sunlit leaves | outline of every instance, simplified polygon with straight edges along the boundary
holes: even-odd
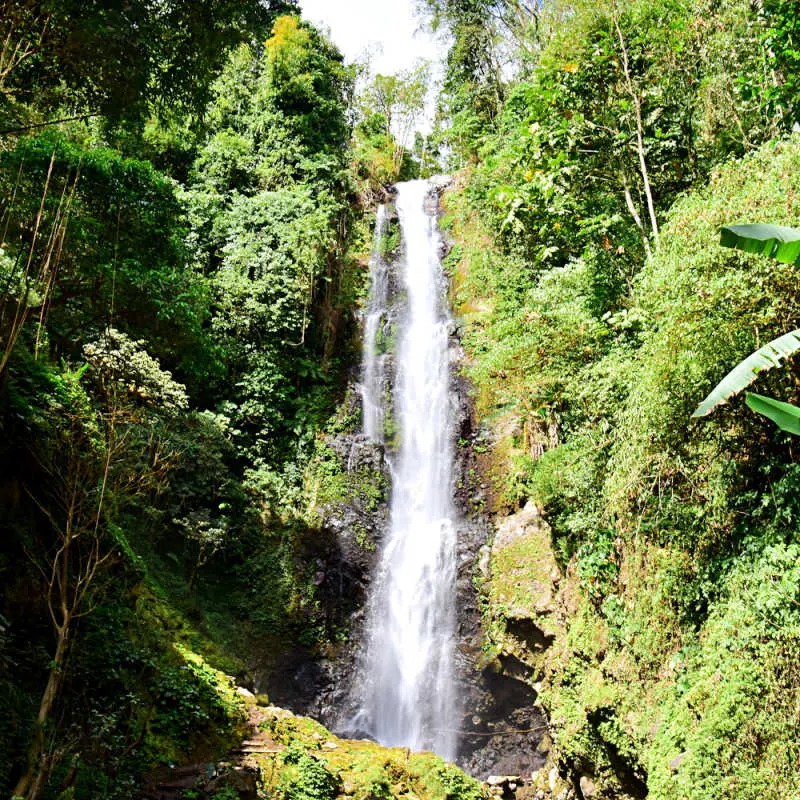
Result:
[[[83,354],[87,361],[103,380],[117,382],[133,396],[172,412],[187,409],[188,399],[184,386],[174,380],[169,372],[162,369],[159,362],[147,353],[145,341],[134,341],[128,336],[113,328],[108,328],[97,340],[87,343],[83,349]]]
[[[301,374],[302,359],[321,342],[315,330],[318,314],[316,302],[331,275],[345,207],[346,134],[345,99],[350,83],[339,53],[314,29],[293,16],[279,17],[263,51],[247,45],[237,50],[213,86],[213,100],[208,110],[209,132],[193,168],[193,187],[185,194],[192,226],[190,241],[198,267],[208,278],[212,299],[211,331],[223,357],[231,404],[230,415],[242,435],[241,444],[254,457],[272,457],[292,432],[299,387],[316,383],[321,377]]]
[[[800,348],[800,330],[795,330],[779,337],[762,346],[741,362],[725,376],[693,413],[693,417],[706,416],[716,407],[744,389],[755,381],[759,374],[773,368],[781,366],[783,360],[795,354]]]
[[[725,225],[721,230],[720,244],[747,252],[774,258],[781,263],[794,264],[800,261],[800,229],[770,224]]]

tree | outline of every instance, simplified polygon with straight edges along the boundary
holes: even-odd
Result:
[[[799,28],[796,3],[789,0],[765,0],[758,4],[761,42],[765,55],[760,71],[742,75],[742,82],[746,91],[759,99],[769,115],[777,117],[783,129],[791,129],[800,118],[800,106],[797,101],[800,84],[797,76],[800,69],[800,52],[798,45]]]
[[[115,512],[147,492],[161,488],[172,457],[162,449],[154,419],[144,404],[157,404],[168,413],[186,407],[186,392],[136,343],[113,328],[85,349],[90,374],[103,404],[97,407],[83,385],[86,369],[66,370],[54,378],[40,424],[42,428],[32,454],[40,470],[38,483],[25,484],[25,491],[48,523],[49,535],[44,535],[38,547],[27,550],[42,579],[44,601],[52,626],[54,643],[46,684],[40,700],[25,769],[14,789],[12,796],[35,800],[41,796],[57,755],[53,748],[53,715],[66,672],[66,664],[78,621],[94,610],[93,600],[110,574],[113,566],[128,549],[122,533],[114,524]]]
[[[239,42],[264,34],[277,13],[295,7],[293,0],[277,0],[271,2],[220,0],[198,3],[187,0],[169,0],[163,3],[134,2],[122,3],[107,0],[1,0],[0,15],[0,90],[8,97],[31,101],[31,93],[47,96],[57,94],[62,83],[68,87],[75,103],[92,111],[117,117],[144,112],[149,104],[166,107],[178,104],[198,110],[206,100],[209,81],[222,64],[228,51]]]
[[[393,161],[398,168],[402,160],[402,153],[412,145],[412,135],[421,116],[424,111],[431,78],[430,63],[420,60],[413,68],[401,71],[394,75],[377,75],[361,96],[362,116],[367,118],[377,114],[384,119],[384,132],[387,138],[394,138],[396,142]]]
[[[288,440],[289,432],[302,427],[296,389],[315,384],[323,372],[312,363],[332,331],[317,320],[320,297],[330,297],[342,264],[336,258],[347,220],[346,183],[348,125],[345,110],[352,83],[339,52],[315,30],[293,16],[279,17],[263,51],[244,45],[234,52],[213,88],[213,98],[207,112],[209,132],[195,164],[191,189],[186,195],[192,228],[190,239],[198,269],[207,276],[213,299],[211,327],[226,370],[226,390],[235,424],[254,457],[270,460]]]
[[[13,150],[0,154],[0,174],[14,189],[0,200],[0,215],[4,221],[5,256],[0,263],[0,344],[0,381],[25,323],[36,321],[36,347],[47,341],[57,354],[78,357],[81,335],[97,333],[112,322],[135,337],[147,333],[152,350],[171,367],[206,371],[211,365],[205,322],[205,289],[202,279],[185,266],[182,212],[173,184],[146,162],[125,158],[109,148],[85,148],[58,135],[48,134],[20,139]]]
[[[419,5],[428,16],[429,22],[434,31],[443,29],[449,34],[451,42],[446,61],[446,71],[440,103],[442,116],[449,118],[450,127],[442,133],[458,158],[462,160],[476,159],[481,140],[492,130],[505,98],[503,68],[506,55],[504,51],[502,35],[497,26],[496,9],[506,4],[493,0],[422,0]]]
[[[266,42],[265,86],[269,102],[283,117],[284,123],[307,150],[316,154],[337,152],[346,146],[349,131],[343,111],[344,102],[351,92],[351,76],[344,67],[342,57],[338,50],[314,28],[289,15],[283,15],[276,20],[271,37]]]
[[[140,613],[158,576],[142,569],[184,550],[189,593],[225,554],[229,593],[221,613],[240,614],[269,635],[312,624],[303,614],[314,590],[295,567],[313,538],[272,522],[271,512],[290,517],[302,501],[303,459],[334,400],[355,321],[349,311],[364,279],[362,265],[345,253],[357,205],[348,171],[352,74],[331,42],[294,16],[270,26],[277,2],[219,0],[149,2],[105,0],[0,0],[0,270],[0,392],[2,536],[0,572],[15,579],[0,586],[0,639],[10,650],[0,655],[0,689],[20,699],[0,733],[0,783],[29,799],[56,792],[106,797],[109,777],[121,797],[154,759],[190,750],[195,737],[223,737],[207,707],[223,705],[208,674],[185,673],[169,632],[158,625],[170,601],[160,595],[146,624]],[[108,116],[51,130],[53,117]],[[100,687],[86,688],[86,676],[101,663],[108,666]],[[24,125],[41,126],[47,132],[19,137]]]
[[[429,62],[419,61],[413,68],[391,75],[376,74],[358,95],[357,102],[358,118],[353,134],[354,172],[363,182],[359,190],[365,197],[373,193],[380,194],[385,186],[418,173],[420,167],[412,168],[410,154],[416,143],[414,136],[416,126],[425,109],[431,75]]]

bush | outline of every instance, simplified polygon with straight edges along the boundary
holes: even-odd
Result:
[[[283,787],[282,791],[284,800],[334,800],[339,792],[341,782],[338,777],[329,771],[323,763],[306,752],[302,745],[291,745],[283,757],[284,764],[291,767],[283,776]]]

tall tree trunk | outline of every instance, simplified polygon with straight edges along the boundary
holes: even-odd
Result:
[[[28,301],[34,282],[31,270],[36,252],[37,239],[45,210],[47,198],[57,152],[57,148],[54,145],[46,177],[39,210],[36,217],[27,259],[23,274],[25,289],[21,298],[16,301],[14,317],[6,339],[4,350],[0,358],[0,376],[4,375],[7,368],[9,359],[22,329],[30,313]],[[3,298],[4,304],[7,298]]]
[[[642,222],[633,200],[627,178],[623,172],[623,179],[624,193],[627,207],[640,233],[646,256],[648,260],[652,255],[647,232]]]
[[[631,74],[627,48],[615,9],[612,17],[618,38],[621,50],[623,71],[625,79],[625,84],[632,101],[635,113],[637,150],[639,165],[653,237],[656,249],[660,246],[660,236],[655,207],[650,184],[644,145],[644,135],[641,108],[641,97],[634,86]]]
[[[38,800],[46,782],[51,765],[50,756],[46,749],[47,728],[63,679],[64,667],[68,653],[70,630],[72,616],[67,616],[62,625],[58,627],[56,648],[45,689],[41,699],[34,732],[28,751],[26,772],[19,780],[12,793],[12,797],[22,797],[26,800]]]

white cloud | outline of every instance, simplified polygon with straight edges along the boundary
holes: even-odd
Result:
[[[414,13],[414,0],[299,0],[303,16],[313,23],[330,29],[331,37],[349,62],[361,60],[367,51],[373,51],[372,68],[374,73],[392,74],[412,66],[420,58],[438,61],[442,56],[442,46],[428,33],[420,30],[420,23]]]
[[[366,53],[370,53],[370,65],[372,74],[394,74],[412,67],[422,58],[432,63],[432,86],[439,82],[443,73],[442,63],[446,49],[442,42],[422,28],[421,22],[414,12],[415,0],[299,0],[303,17],[319,27],[329,29],[331,38],[342,52],[347,62],[364,61]],[[425,116],[418,123],[418,129],[429,133],[432,125],[436,91],[430,91]]]

